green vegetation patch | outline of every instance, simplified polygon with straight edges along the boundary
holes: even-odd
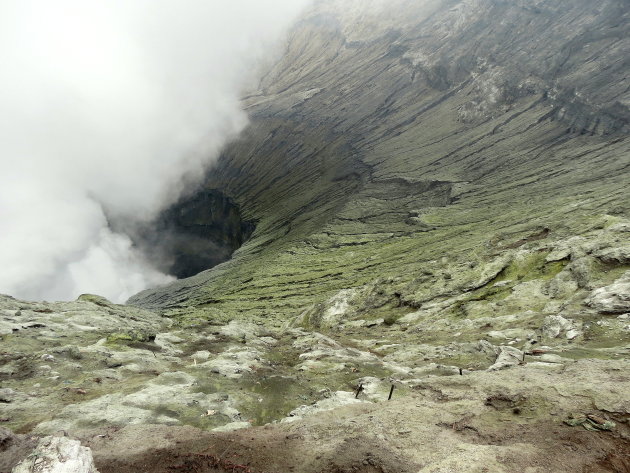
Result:
[[[157,334],[154,332],[149,332],[141,330],[130,330],[123,332],[116,332],[109,334],[106,338],[105,344],[110,346],[125,345],[131,346],[129,345],[136,343],[150,343],[154,341]]]
[[[522,258],[516,258],[489,284],[493,285],[502,281],[514,281],[523,282],[537,279],[550,280],[563,270],[569,262],[568,258],[559,261],[549,262],[545,261],[550,252],[546,251],[540,251],[529,254]]]

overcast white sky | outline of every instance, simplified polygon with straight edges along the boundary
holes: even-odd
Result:
[[[39,0],[0,0],[0,246],[0,292],[27,299],[72,299],[85,292],[97,293],[119,302],[142,289],[169,281],[133,250],[129,237],[109,231],[103,211],[145,221],[178,197],[179,192],[212,163],[221,147],[247,124],[238,102],[243,87],[253,81],[260,61],[280,50],[285,31],[309,0]]]

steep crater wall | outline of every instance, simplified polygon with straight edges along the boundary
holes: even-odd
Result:
[[[286,319],[343,291],[379,280],[395,280],[398,295],[429,277],[426,272],[445,258],[467,262],[494,257],[506,249],[494,247],[506,234],[518,242],[547,227],[554,238],[576,236],[610,214],[623,215],[627,212],[628,128],[627,50],[630,13],[624,1],[608,0],[595,5],[583,0],[565,4],[549,1],[488,1],[421,2],[394,0],[376,13],[366,2],[320,1],[291,31],[284,56],[262,78],[258,89],[242,99],[251,124],[224,152],[205,182],[207,188],[222,189],[241,205],[246,216],[257,221],[256,233],[231,262],[197,276],[132,296],[129,302],[143,307],[185,311],[194,305],[205,318],[233,311],[243,317]]]

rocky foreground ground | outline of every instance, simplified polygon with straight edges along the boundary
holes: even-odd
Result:
[[[312,305],[282,325],[275,319],[199,318],[194,307],[171,314],[114,304],[98,296],[84,295],[74,302],[36,303],[0,296],[0,425],[0,472],[53,471],[148,472],[204,471],[281,472],[622,472],[630,470],[630,222],[611,216],[605,225],[564,241],[539,236],[522,242],[493,259],[467,262],[437,261],[418,277],[413,293],[420,304],[394,303],[385,289],[392,281],[376,279],[365,286],[343,290],[324,303]],[[64,470],[41,470],[58,462]]]

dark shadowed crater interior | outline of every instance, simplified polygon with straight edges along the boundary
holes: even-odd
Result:
[[[151,260],[153,265],[162,271],[180,278],[186,278],[217,265],[229,259],[235,250],[239,248],[251,235],[255,228],[254,223],[242,220],[239,208],[233,200],[217,190],[203,190],[190,197],[184,199],[163,212],[149,230],[143,231],[138,243]]]

